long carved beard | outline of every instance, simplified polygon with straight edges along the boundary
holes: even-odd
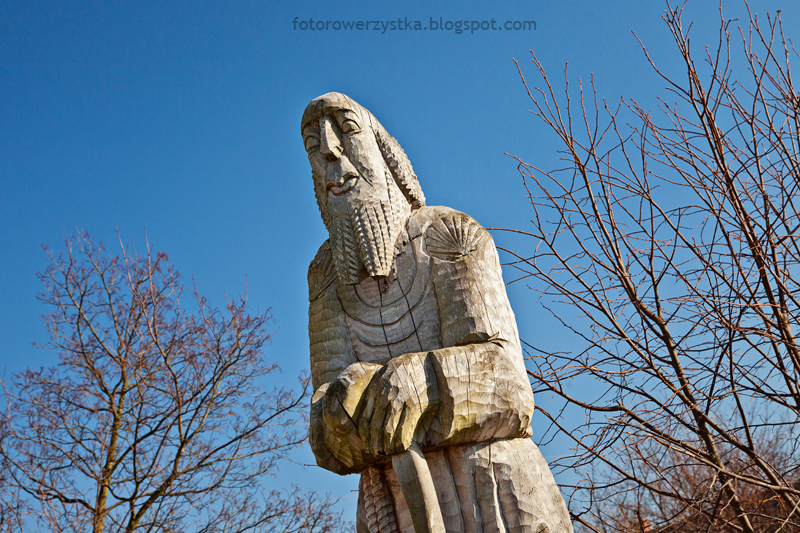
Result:
[[[362,264],[370,277],[385,277],[389,275],[393,265],[396,243],[410,212],[410,206],[397,189],[394,195],[390,186],[388,202],[373,198],[367,199],[356,199],[346,204],[345,209],[329,209],[328,214],[328,227],[333,257],[340,281],[346,285],[355,285],[359,283]]]

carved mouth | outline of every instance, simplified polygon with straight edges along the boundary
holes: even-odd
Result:
[[[340,186],[330,182],[327,185],[327,190],[336,196],[341,195],[349,191],[355,184],[357,180],[357,176],[352,176],[343,183]]]

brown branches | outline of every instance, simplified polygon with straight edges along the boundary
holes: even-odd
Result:
[[[211,308],[195,289],[184,299],[180,278],[163,253],[138,253],[123,247],[120,256],[111,256],[84,233],[67,241],[67,253],[60,256],[49,250],[50,266],[40,276],[45,289],[39,298],[51,309],[45,317],[50,339],[47,346],[59,352],[59,366],[23,372],[2,385],[7,409],[0,420],[0,457],[3,482],[0,531],[43,530],[53,531],[200,531],[205,532],[327,530],[339,519],[330,510],[331,502],[293,489],[290,493],[264,492],[259,480],[273,473],[279,458],[305,440],[303,409],[309,381],[302,379],[299,391],[266,388],[265,378],[279,369],[263,359],[262,347],[269,338],[269,313],[250,315],[244,299],[230,300],[222,310]]]
[[[560,461],[561,467],[593,472],[573,488],[571,505],[577,521],[594,531],[800,531],[800,459],[797,448],[800,411],[800,352],[794,330],[799,320],[800,212],[795,200],[800,182],[800,118],[789,66],[790,54],[779,18],[768,18],[766,27],[750,12],[749,27],[731,38],[731,21],[721,18],[719,45],[696,62],[681,9],[668,6],[664,19],[675,41],[686,75],[681,80],[667,76],[646,56],[678,101],[661,100],[657,119],[632,100],[612,108],[580,85],[577,106],[567,84],[561,98],[535,55],[532,60],[545,88],[532,91],[522,76],[536,115],[563,143],[564,169],[550,173],[517,158],[533,212],[532,228],[517,232],[537,240],[533,254],[513,253],[520,279],[530,278],[561,323],[586,347],[573,353],[531,350],[535,389],[552,393],[564,402],[563,412],[550,416],[551,432],[572,440],[575,454]],[[732,64],[747,74],[732,80]]]

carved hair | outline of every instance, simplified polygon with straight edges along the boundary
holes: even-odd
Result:
[[[321,180],[313,179],[314,175],[312,171],[312,177],[314,185],[314,190],[318,208],[321,214],[325,227],[329,229],[330,227],[330,219],[327,213],[327,192],[325,186],[324,180],[320,179]]]
[[[404,151],[394,137],[388,134],[381,124],[371,116],[374,121],[373,128],[378,145],[395,181],[413,210],[423,207],[425,203],[425,198],[410,162]]]

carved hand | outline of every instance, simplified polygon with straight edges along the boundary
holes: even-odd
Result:
[[[348,467],[358,467],[366,463],[368,459],[364,457],[364,448],[358,436],[356,421],[359,415],[359,408],[362,403],[362,397],[373,376],[384,367],[369,363],[357,363],[349,366],[328,386],[323,400],[322,417],[328,430],[325,436],[326,444],[333,455]]]
[[[328,428],[335,433],[343,435],[357,429],[355,422],[358,416],[358,409],[363,395],[374,375],[384,367],[371,363],[357,363],[349,366],[331,383],[326,392],[324,401],[323,416]]]
[[[438,390],[433,366],[426,353],[408,353],[391,360],[373,378],[364,396],[358,423],[358,431],[366,453],[377,455],[393,455],[407,450],[414,439],[421,417],[438,404]]]

